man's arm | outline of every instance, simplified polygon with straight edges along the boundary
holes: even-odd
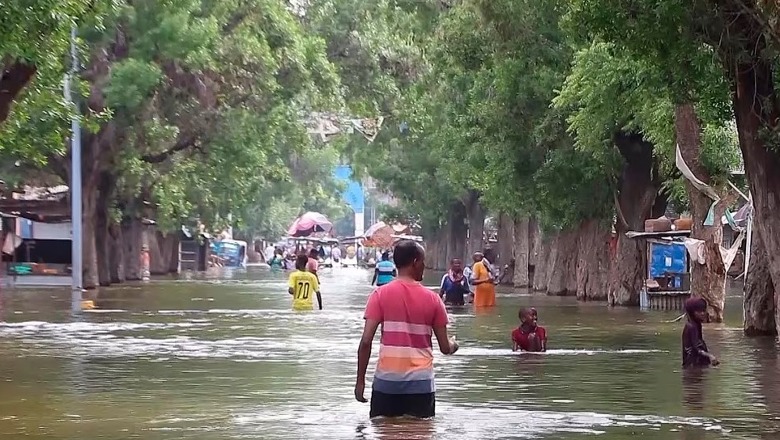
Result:
[[[377,329],[380,323],[380,320],[366,319],[364,328],[358,348],[358,360],[356,384],[354,392],[356,400],[360,402],[367,402],[364,396],[365,384],[365,377],[372,350],[372,343]]]
[[[295,292],[294,287],[295,289],[295,280],[293,276],[291,275],[288,279],[288,292],[290,295],[294,295]]]
[[[719,363],[718,359],[712,354],[704,350],[704,346],[702,343],[701,338],[697,331],[693,331],[686,325],[683,332],[684,345],[684,349],[690,353],[696,353],[702,356],[709,358],[713,365],[717,366]]]
[[[441,353],[447,355],[451,355],[455,353],[459,348],[458,344],[454,338],[448,338],[447,328],[446,324],[442,326],[438,326],[432,327],[437,340]]]
[[[473,280],[472,285],[477,286],[490,281],[489,277],[483,279],[482,277],[489,274],[482,272],[487,272],[483,265],[475,267],[477,268],[473,270],[472,276]]]
[[[314,281],[313,286],[312,286],[316,294],[317,299],[319,307],[319,310],[322,310],[322,301],[320,287],[319,280],[317,279],[315,280]]]
[[[379,270],[377,267],[374,272],[371,284],[373,286],[376,282],[378,277],[379,271]]]

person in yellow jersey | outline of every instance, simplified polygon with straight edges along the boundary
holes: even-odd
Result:
[[[289,277],[288,290],[289,294],[293,296],[293,301],[292,306],[293,310],[313,310],[313,296],[316,295],[320,311],[322,308],[322,302],[318,279],[316,275],[307,270],[307,264],[309,259],[307,255],[298,255],[296,259],[296,270],[291,273]]]

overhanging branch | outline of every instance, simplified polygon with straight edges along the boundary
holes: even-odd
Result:
[[[148,163],[155,164],[163,162],[177,153],[185,150],[196,145],[198,139],[198,135],[190,135],[179,139],[172,147],[160,153],[154,154],[148,154],[141,156],[141,160]]]

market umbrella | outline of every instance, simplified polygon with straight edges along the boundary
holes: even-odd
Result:
[[[368,228],[364,235],[365,237],[364,246],[384,248],[390,248],[393,244],[392,234],[394,233],[393,228],[389,226],[385,223],[380,221]]]
[[[288,235],[294,237],[307,237],[318,232],[328,232],[332,229],[333,225],[323,214],[315,212],[307,212],[295,220],[288,230]]]

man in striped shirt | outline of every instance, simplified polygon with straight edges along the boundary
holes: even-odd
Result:
[[[391,417],[408,416],[423,418],[433,417],[435,413],[435,392],[432,343],[431,336],[435,334],[441,352],[446,355],[455,353],[458,349],[457,341],[447,336],[447,315],[444,304],[437,294],[421,285],[424,271],[424,249],[414,241],[405,240],[398,243],[394,250],[394,259],[398,272],[398,279],[376,289],[369,298],[365,313],[365,325],[358,351],[358,368],[355,389],[355,398],[364,403],[365,377],[371,353],[373,339],[378,328],[382,324],[379,356],[372,388],[370,417],[383,416]]]

